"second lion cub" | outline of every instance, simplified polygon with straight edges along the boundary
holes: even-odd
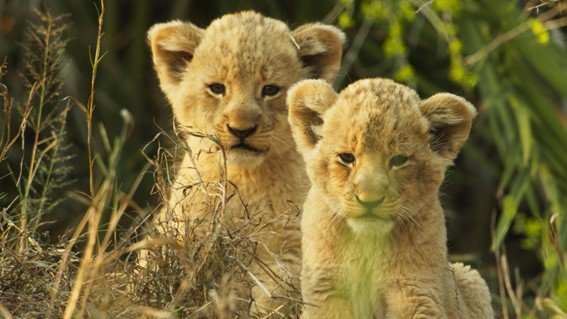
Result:
[[[446,171],[467,139],[476,111],[470,103],[454,94],[441,93],[422,101],[411,88],[383,79],[369,79],[356,82],[338,94],[326,82],[315,80],[302,81],[290,89],[287,100],[293,135],[304,158],[312,185],[307,197],[302,218],[303,250],[302,293],[306,304],[302,318],[354,318],[359,319],[382,318],[395,319],[422,318],[494,318],[488,286],[478,272],[460,263],[450,264],[447,259],[445,219],[439,199],[439,189]]]

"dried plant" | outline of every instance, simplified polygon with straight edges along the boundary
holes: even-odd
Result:
[[[68,41],[65,34],[68,25],[64,22],[65,16],[53,17],[47,9],[42,12],[36,10],[35,15],[38,22],[30,21],[26,34],[26,40],[22,46],[25,58],[25,71],[23,78],[29,93],[27,100],[24,104],[19,104],[19,112],[23,114],[21,134],[19,141],[23,152],[20,161],[19,171],[15,182],[19,193],[19,201],[18,205],[20,212],[17,224],[21,233],[30,235],[36,230],[41,217],[60,203],[61,199],[55,199],[52,195],[58,190],[68,185],[68,176],[69,170],[67,163],[70,157],[64,153],[67,148],[65,141],[65,123],[70,104],[63,102],[59,99],[62,85],[61,78],[62,58]],[[27,248],[27,240],[25,235],[21,237],[18,249],[21,252]],[[28,139],[27,135],[33,136]]]
[[[196,192],[203,192],[207,194],[206,204],[210,209],[213,222],[210,224],[193,221],[182,235],[167,222],[154,224],[150,231],[152,239],[146,243],[148,247],[153,247],[146,261],[149,267],[140,269],[137,279],[133,279],[135,295],[140,298],[139,303],[153,306],[154,310],[163,309],[182,318],[232,318],[235,314],[241,317],[249,317],[246,310],[252,301],[247,298],[247,292],[253,284],[261,284],[247,267],[254,261],[256,246],[262,244],[251,238],[263,229],[259,222],[261,212],[250,214],[245,218],[228,227],[222,221],[227,201],[242,201],[236,186],[230,183],[225,174],[221,180],[209,181],[201,180],[187,186],[184,193],[187,198],[191,198]],[[186,152],[194,156],[200,156],[184,144],[181,136],[171,137],[163,131],[160,135],[178,144],[173,150],[158,147],[157,157],[145,156],[153,164],[157,190],[163,200],[163,209],[167,214],[172,212],[173,207],[169,207],[168,194],[172,188],[175,172],[174,159],[177,153]],[[186,130],[178,130],[178,135],[189,134],[221,143],[217,137]],[[286,299],[300,308],[300,301],[290,299],[286,296],[272,296]],[[276,309],[272,309],[275,318],[284,318]],[[220,171],[226,172],[226,162],[221,164]],[[265,271],[276,277],[273,271],[266,267]],[[187,238],[185,242],[177,242],[176,238]],[[160,139],[156,137],[152,143],[159,143]],[[291,217],[299,212],[287,212]],[[299,287],[288,287],[296,292]]]
[[[35,11],[35,19],[29,22],[22,47],[25,59],[25,72],[21,75],[28,91],[27,99],[20,103],[14,102],[10,96],[8,86],[0,84],[3,106],[2,135],[0,139],[0,164],[11,156],[11,162],[19,162],[18,168],[9,167],[9,161],[5,161],[11,176],[2,176],[2,183],[13,183],[17,195],[9,200],[10,204],[2,209],[0,220],[0,243],[2,247],[0,280],[2,284],[1,293],[2,299],[10,309],[20,308],[22,313],[39,316],[45,313],[54,271],[53,266],[61,256],[60,245],[48,246],[42,245],[38,229],[42,216],[54,209],[63,199],[56,195],[69,184],[68,174],[70,170],[69,164],[68,145],[66,141],[66,120],[70,104],[60,100],[62,84],[61,80],[62,60],[67,42],[65,16],[54,17],[47,9],[43,11]],[[7,65],[4,61],[0,73],[2,76]],[[70,253],[68,259],[76,260],[75,253]],[[19,145],[19,152],[8,153]],[[8,192],[0,196],[8,196]],[[58,304],[57,308],[65,305]]]

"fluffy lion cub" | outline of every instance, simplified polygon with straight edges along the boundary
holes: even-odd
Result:
[[[303,318],[354,318],[358,319],[379,318],[397,319],[420,318],[465,318],[478,319],[493,318],[490,294],[486,284],[478,272],[460,264],[449,264],[447,257],[445,219],[439,199],[439,190],[446,170],[458,153],[468,136],[475,110],[471,104],[458,96],[442,93],[422,101],[412,89],[385,79],[366,79],[352,84],[338,94],[324,81],[308,80],[296,84],[288,94],[289,116],[294,138],[306,162],[308,174],[313,184],[306,199],[301,225],[303,234],[302,246],[303,252],[302,289],[305,305]]]
[[[155,68],[159,78],[161,87],[172,107],[175,118],[181,129],[188,132],[185,136],[189,152],[184,156],[169,202],[170,208],[163,211],[157,218],[158,222],[175,230],[179,239],[184,241],[194,236],[205,236],[214,231],[213,218],[221,223],[228,237],[233,236],[247,226],[252,228],[249,235],[256,244],[254,251],[242,252],[240,257],[253,254],[255,258],[247,267],[263,284],[253,288],[252,297],[261,310],[280,306],[273,303],[269,295],[286,295],[286,291],[299,286],[300,260],[300,238],[298,206],[302,205],[308,186],[302,159],[296,150],[287,118],[286,92],[294,83],[307,78],[317,78],[332,81],[340,66],[344,34],[335,27],[317,23],[304,25],[292,31],[282,22],[250,11],[221,16],[204,29],[187,22],[174,21],[153,26],[148,33]],[[223,189],[222,182],[225,178],[228,182]],[[218,217],[219,206],[223,216]]]

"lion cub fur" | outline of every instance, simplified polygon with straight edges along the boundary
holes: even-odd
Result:
[[[210,198],[218,198],[220,182],[225,178],[229,181],[224,191],[229,200],[224,204],[217,200],[216,205],[225,205],[220,221],[228,236],[235,234],[247,225],[254,225],[249,238],[257,243],[255,251],[242,252],[242,256],[255,254],[249,270],[259,279],[270,294],[286,296],[293,287],[298,288],[301,263],[299,211],[308,188],[308,182],[301,157],[296,150],[287,118],[286,91],[295,83],[308,77],[332,81],[340,66],[344,36],[340,30],[332,26],[319,23],[306,24],[291,31],[285,23],[251,11],[223,15],[204,29],[187,22],[173,21],[154,25],[148,32],[148,38],[161,88],[171,105],[175,119],[184,136],[189,151],[184,155],[170,197],[167,209],[158,214],[156,224],[174,231],[179,241],[186,242],[194,236],[206,236],[213,231],[214,208]],[[285,299],[273,300],[259,286],[253,286],[251,295],[258,309],[270,310],[278,307]]]
[[[289,118],[296,143],[305,160],[312,185],[306,199],[301,225],[303,234],[302,245],[303,252],[302,291],[305,305],[302,318],[353,318],[357,319],[376,318],[400,319],[415,318],[467,318],[476,319],[493,318],[490,293],[486,284],[477,271],[460,263],[450,264],[447,259],[445,218],[439,199],[439,189],[446,171],[467,139],[476,110],[463,98],[447,93],[437,94],[422,101],[412,89],[389,80],[380,78],[361,80],[350,85],[338,94],[324,81],[306,80],[294,85],[288,94]]]

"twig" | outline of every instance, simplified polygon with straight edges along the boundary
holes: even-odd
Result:
[[[500,262],[502,271],[504,275],[504,283],[507,293],[514,308],[515,314],[517,318],[521,318],[521,296],[516,295],[512,286],[510,278],[510,272],[507,257],[505,253],[502,253],[500,257],[501,261]]]
[[[544,29],[549,30],[555,29],[567,26],[567,17],[559,19],[557,19],[545,22],[544,24],[543,22]]]
[[[510,41],[529,29],[529,25],[525,22],[508,31],[499,35],[484,47],[475,53],[466,57],[464,60],[464,65],[470,66],[477,63],[486,57],[486,56],[504,43]],[[549,20],[558,14],[563,10],[567,8],[567,4],[561,4],[551,10],[539,16],[538,19],[543,23],[543,28],[547,31],[567,26],[567,17],[551,20]]]
[[[486,56],[504,43],[509,41],[513,39],[529,29],[528,23],[523,23],[506,32],[499,35],[495,38],[489,43],[481,49],[475,53],[464,58],[464,65],[470,66],[477,63],[482,59],[486,58]]]
[[[450,271],[452,276],[453,282],[455,286],[454,290],[455,296],[455,300],[457,307],[457,311],[459,315],[459,318],[462,319],[461,307],[460,302],[460,292],[457,279],[456,278],[455,272],[453,267],[449,266],[450,267],[446,267],[446,270]]]
[[[334,22],[345,8],[344,4],[340,2],[339,1],[321,21],[322,23],[331,24]]]
[[[563,252],[559,238],[559,236],[555,222],[559,215],[558,213],[554,213],[551,217],[549,221],[550,233],[549,237],[556,252],[556,254],[559,260],[559,268],[563,273],[565,266],[565,261]]]
[[[559,5],[554,7],[550,10],[548,11],[551,11],[559,7],[561,12],[563,12],[563,3],[561,3],[559,2],[563,0],[551,0],[548,2],[544,2],[537,5],[532,6],[527,8],[526,11],[531,11],[536,10],[536,13],[539,13],[539,9],[542,7],[549,5],[550,2],[552,2]]]
[[[106,204],[108,194],[111,190],[112,178],[108,178],[102,186],[99,193],[95,195],[93,166],[94,168],[94,159],[92,153],[92,117],[95,106],[94,101],[95,83],[97,72],[98,64],[102,58],[100,55],[103,22],[105,9],[104,0],[100,0],[98,23],[97,37],[94,57],[91,61],[92,66],[91,89],[90,96],[87,105],[87,111],[85,115],[87,122],[87,143],[89,167],[89,188],[91,197],[93,201],[90,207],[82,221],[80,226],[76,229],[72,239],[67,246],[65,254],[56,278],[56,284],[52,293],[51,299],[52,305],[57,292],[58,286],[62,277],[62,273],[66,266],[67,258],[79,235],[88,222],[89,226],[89,231],[87,245],[81,260],[75,282],[73,286],[63,318],[68,319],[72,318],[75,314],[75,309],[81,293],[83,283],[86,279],[86,270],[91,260],[98,235],[98,226],[101,219],[103,208]],[[85,309],[81,309],[82,314]],[[78,317],[82,317],[80,313]]]
[[[431,5],[434,1],[435,0],[430,0],[428,1],[427,1],[421,5],[420,6],[416,11],[416,13],[419,13],[427,7]]]
[[[85,220],[88,220],[88,237],[86,246],[81,260],[73,287],[64,314],[63,319],[71,319],[76,315],[75,311],[77,303],[79,299],[81,291],[89,273],[86,271],[92,269],[91,262],[98,236],[98,230],[104,208],[108,202],[108,197],[111,192],[114,181],[113,178],[109,177],[105,181],[98,192],[85,216]],[[77,317],[81,318],[84,317],[80,315]],[[82,313],[85,309],[80,309]]]
[[[363,21],[351,45],[349,50],[345,56],[342,63],[343,65],[334,83],[337,84],[342,82],[350,70],[353,64],[356,59],[361,48],[367,37],[371,27],[373,23],[372,19],[366,17]]]
[[[269,291],[257,277],[244,265],[241,261],[234,257],[231,257],[242,269],[246,271],[246,272],[258,286],[267,296],[271,298],[273,297],[271,293]]]
[[[105,10],[104,0],[100,0],[100,9],[98,19],[98,24],[97,37],[94,56],[91,61],[92,67],[91,87],[90,96],[88,100],[86,117],[87,123],[87,144],[89,167],[89,186],[91,197],[94,197],[94,180],[93,169],[95,160],[92,154],[92,119],[95,106],[94,98],[95,92],[95,83],[97,74],[98,64],[102,58],[100,55],[101,41],[103,34],[102,29]]]
[[[284,316],[278,311],[284,306],[283,304],[281,305],[277,308],[273,310],[267,314],[263,317],[262,318],[262,319],[266,319],[271,317],[275,314],[279,314],[280,316]]]
[[[419,6],[415,13],[421,13],[430,23],[439,35],[440,34],[446,41],[450,41],[450,36],[446,24],[433,9],[430,5],[433,1],[423,3],[419,0],[409,0],[415,6]]]
[[[508,309],[506,305],[506,294],[504,286],[504,281],[502,268],[500,256],[500,246],[494,248],[494,252],[496,263],[499,295],[500,297],[500,301],[502,312],[502,319],[509,319]],[[497,215],[493,214],[491,220],[491,236],[493,243],[496,237],[495,233],[496,225],[495,227],[496,221],[496,216]]]
[[[541,21],[547,21],[558,15],[563,13],[567,8],[567,3],[561,3],[549,10],[539,15],[538,18]]]

